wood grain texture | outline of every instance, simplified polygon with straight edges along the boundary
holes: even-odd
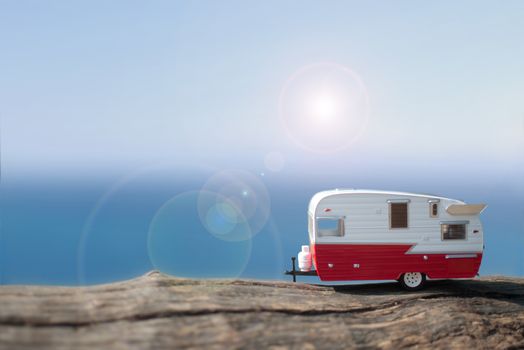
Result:
[[[470,281],[444,281],[429,283],[424,291],[413,293],[403,291],[395,284],[327,287],[285,282],[268,282],[244,280],[195,280],[170,277],[157,272],[152,272],[133,280],[97,286],[83,287],[0,286],[0,349],[78,349],[247,348],[299,349],[386,348],[412,347],[423,348],[524,348],[524,279],[491,277]]]

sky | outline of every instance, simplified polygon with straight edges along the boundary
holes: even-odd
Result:
[[[254,222],[261,233],[245,247],[253,250],[239,257],[248,259],[247,277],[281,278],[285,262],[307,240],[305,210],[310,196],[317,191],[338,187],[372,188],[430,193],[462,199],[470,203],[485,202],[486,253],[481,273],[523,275],[524,207],[524,1],[446,1],[427,3],[412,1],[59,1],[0,1],[0,283],[97,283],[136,276],[154,267],[158,251],[148,251],[145,243],[157,225],[161,234],[174,224],[189,235],[200,227],[206,239],[206,216],[195,212],[182,218],[182,223],[171,221],[192,202],[200,202],[203,188],[238,199],[244,185],[260,191],[254,199],[269,198]],[[194,256],[194,250],[184,248],[189,239],[163,235],[155,244],[170,259]],[[183,254],[174,257],[169,248],[180,248]],[[220,253],[232,257],[227,247]]]
[[[293,1],[236,2],[126,1],[0,1],[0,107],[3,175],[80,176],[122,172],[160,162],[176,163],[188,167],[199,164],[221,167],[260,168],[270,152],[276,152],[290,172],[327,168],[339,174],[359,168],[373,170],[401,167],[416,177],[420,167],[441,173],[450,164],[469,174],[487,174],[505,180],[508,173],[524,175],[524,44],[524,4],[520,1],[491,2],[473,1],[426,3],[411,2]],[[341,149],[319,153],[296,142],[283,125],[279,106],[286,83],[298,72],[317,63],[344,67],[360,80],[367,95],[367,123],[360,136]]]

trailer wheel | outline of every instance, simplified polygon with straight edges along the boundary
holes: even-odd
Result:
[[[408,272],[403,274],[402,274],[399,280],[399,281],[404,289],[411,291],[419,290],[423,288],[426,278],[425,274],[418,272]]]

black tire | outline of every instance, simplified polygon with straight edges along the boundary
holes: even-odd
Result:
[[[426,281],[426,277],[425,274],[418,272],[408,272],[403,274],[402,274],[399,280],[399,282],[404,289],[410,291],[414,291],[421,290],[424,286]]]

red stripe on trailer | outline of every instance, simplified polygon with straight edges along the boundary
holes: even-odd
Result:
[[[321,280],[326,281],[365,280],[397,280],[403,272],[422,272],[430,278],[474,278],[478,272],[482,258],[482,253],[466,253],[410,254],[406,253],[414,246],[410,244],[313,244],[311,250],[316,270]]]

